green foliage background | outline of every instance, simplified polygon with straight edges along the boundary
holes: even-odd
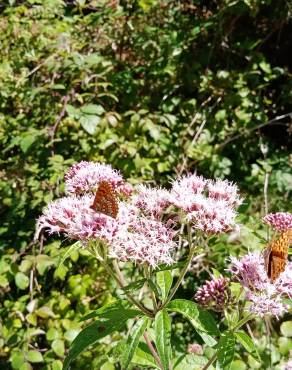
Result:
[[[259,241],[250,237],[249,228],[260,228],[259,219],[264,212],[263,189],[267,177],[269,209],[289,211],[292,186],[291,166],[292,58],[291,26],[292,3],[288,0],[227,0],[203,1],[109,0],[89,1],[33,0],[27,1],[5,0],[0,3],[0,136],[1,153],[0,194],[2,201],[0,235],[0,367],[4,369],[60,369],[65,351],[80,328],[78,321],[83,314],[108,301],[116,294],[111,282],[105,279],[100,267],[90,260],[85,252],[75,252],[62,268],[56,269],[61,247],[69,244],[50,239],[42,246],[33,242],[35,220],[48,201],[63,194],[63,174],[72,163],[82,160],[104,161],[121,170],[132,183],[143,181],[167,186],[173,177],[194,170],[208,177],[225,177],[238,183],[246,201],[241,210],[241,219],[246,225],[246,236],[234,244],[222,238],[206,255],[204,264],[224,272],[226,257],[256,246]],[[85,354],[76,363],[76,369],[113,369],[106,354],[118,335]],[[289,332],[280,332],[280,323],[275,325],[270,351],[278,354],[271,358],[275,367],[287,354],[292,345]],[[189,279],[180,294],[190,299],[201,279],[207,276],[206,272],[197,277]],[[187,333],[185,341],[179,337],[183,323],[177,322],[177,349],[183,352],[193,333]],[[259,334],[265,329],[259,325],[254,328],[259,338],[258,349],[269,353]],[[237,366],[245,366],[245,353],[238,349]],[[266,367],[271,359],[267,354]],[[200,274],[194,267],[194,276]]]

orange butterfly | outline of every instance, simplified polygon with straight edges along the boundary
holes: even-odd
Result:
[[[280,234],[279,238],[273,240],[266,248],[263,253],[265,264],[265,268],[268,276],[273,283],[285,269],[288,257],[288,250],[290,245],[292,241],[292,229],[288,229]]]
[[[114,190],[110,183],[109,183],[105,181],[100,182],[100,183],[95,196],[94,201],[91,207],[91,208],[97,212],[99,212],[109,216],[113,218],[116,218],[118,213],[118,204],[115,191]]]

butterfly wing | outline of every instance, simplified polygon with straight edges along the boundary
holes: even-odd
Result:
[[[287,257],[282,254],[278,254],[278,255],[273,252],[271,252],[270,262],[269,267],[268,275],[272,282],[274,282],[284,270],[285,270],[287,261]]]
[[[91,207],[93,209],[97,212],[99,212],[109,216],[113,218],[116,218],[118,213],[118,201],[117,203],[116,195],[111,185],[107,182],[106,181],[102,181],[99,185],[95,196],[94,201]]]
[[[265,268],[268,276],[273,283],[285,269],[286,267],[288,256],[288,252],[289,246],[291,242],[292,230],[290,229],[281,234],[278,239],[272,241],[264,251],[263,255],[265,263]]]

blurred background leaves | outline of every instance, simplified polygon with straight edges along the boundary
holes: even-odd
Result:
[[[241,222],[246,225],[240,239],[224,238],[211,242],[200,261],[193,264],[192,274],[179,294],[191,298],[196,288],[214,267],[220,271],[226,269],[226,256],[262,246],[262,240],[252,234],[255,229],[264,236],[259,220],[264,213],[263,184],[268,180],[268,198],[270,211],[291,211],[292,167],[291,145],[292,89],[291,18],[292,6],[289,0],[231,0],[215,1],[185,0],[180,1],[162,0],[98,0],[67,1],[55,0],[8,0],[0,3],[0,143],[1,147],[0,194],[2,201],[0,235],[0,368],[60,370],[65,350],[79,331],[78,319],[85,313],[110,300],[115,293],[113,283],[105,279],[101,268],[88,258],[86,251],[76,252],[57,270],[61,247],[66,247],[70,242],[60,243],[51,239],[43,246],[33,242],[35,220],[49,200],[64,194],[63,174],[72,163],[82,160],[109,162],[134,184],[143,181],[167,186],[173,177],[193,170],[208,177],[223,177],[237,182],[246,200],[240,211]],[[92,351],[88,351],[73,365],[77,368],[114,369],[106,354],[118,338],[112,338]],[[291,346],[289,317],[288,324],[276,325],[270,351],[277,347],[282,356],[287,356]],[[184,327],[184,339],[179,335],[182,322],[175,318],[177,351],[183,353],[195,334]],[[239,348],[234,368],[256,368],[254,360],[246,359]],[[273,357],[273,366],[280,366],[281,357]],[[257,336],[263,329],[259,324],[253,328]]]

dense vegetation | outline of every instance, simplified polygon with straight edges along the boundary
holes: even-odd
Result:
[[[0,2],[0,126],[1,158],[0,194],[2,199],[0,237],[0,367],[4,369],[61,369],[65,351],[80,328],[79,320],[82,315],[108,301],[116,294],[114,282],[104,280],[103,270],[88,258],[86,251],[76,252],[58,269],[60,254],[70,242],[61,243],[51,237],[45,245],[33,241],[36,219],[47,202],[63,193],[63,176],[70,164],[83,160],[107,162],[119,169],[130,182],[141,181],[167,186],[174,176],[191,171],[210,177],[223,177],[237,182],[245,199],[240,216],[248,224],[262,232],[259,220],[268,205],[270,211],[289,211],[292,187],[291,130],[292,103],[291,54],[291,18],[292,6],[289,0],[182,1],[130,0],[112,1],[11,0]],[[219,271],[225,270],[227,256],[260,246],[260,240],[246,226],[240,238],[234,241],[223,238],[196,264],[179,295],[190,298],[214,266]],[[259,322],[252,327],[265,368],[283,365],[292,346],[289,316],[269,324],[272,334],[267,344],[266,327]],[[115,337],[111,337],[76,361],[73,366],[77,369],[113,369]],[[177,319],[177,337],[173,338],[177,352],[184,352],[188,343],[194,340],[194,333]],[[239,347],[234,369],[256,368],[257,364]],[[188,335],[180,336],[180,331],[186,330]]]

